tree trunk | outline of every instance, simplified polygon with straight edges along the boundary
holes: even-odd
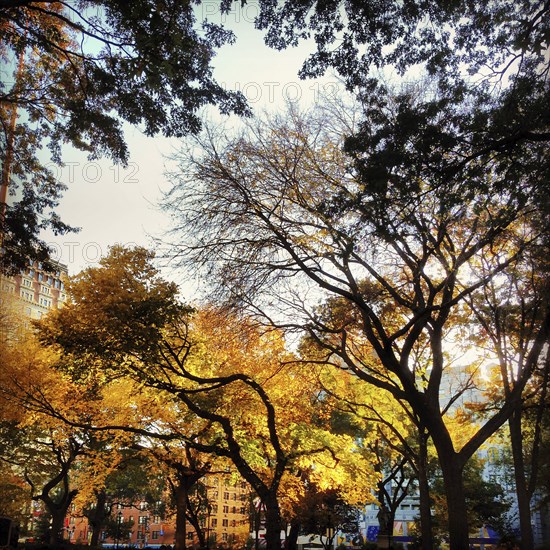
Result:
[[[7,130],[6,135],[5,152],[2,167],[2,174],[0,186],[0,245],[2,244],[5,231],[5,222],[9,184],[13,160],[15,134],[17,118],[17,106],[15,102],[10,106],[9,126],[3,130]],[[16,88],[20,88],[21,77],[24,67],[25,50],[22,49],[18,57],[18,66],[16,76]]]
[[[202,528],[199,521],[196,513],[192,514],[190,512],[190,507],[188,502],[187,511],[187,518],[190,524],[193,528],[197,536],[198,548],[206,548],[207,544],[206,543],[205,532],[208,528],[209,530],[210,516],[209,512],[207,515],[207,522],[206,529]]]
[[[49,537],[49,542],[53,547],[63,544],[63,531],[64,521],[71,503],[77,491],[70,491],[65,497],[61,503],[54,503],[50,498],[49,502],[44,501],[52,517],[51,531]]]
[[[76,489],[72,491],[64,492],[61,495],[59,502],[53,500],[47,493],[43,494],[39,497],[35,497],[34,500],[41,500],[44,504],[51,515],[52,519],[51,527],[49,535],[49,544],[55,547],[63,543],[63,527],[64,521],[71,503],[77,493]]]
[[[391,527],[390,528],[388,532],[388,537],[389,547],[392,548],[393,546],[393,538],[395,519],[395,510],[392,508],[390,508],[389,513],[388,522]]]
[[[60,509],[50,510],[52,517],[51,529],[49,536],[49,544],[55,547],[63,543],[63,525],[66,514],[64,508],[58,508]]]
[[[300,528],[300,524],[293,521],[291,524],[289,532],[287,538],[287,550],[297,550],[297,542],[299,534]]]
[[[522,550],[532,550],[534,546],[534,540],[531,519],[530,498],[525,473],[525,466],[523,452],[523,444],[521,426],[521,410],[518,406],[512,414],[508,421],[511,442],[517,501],[519,516],[521,536],[521,546]]]
[[[281,550],[281,537],[282,521],[278,501],[276,495],[271,495],[262,502],[265,506],[266,528],[266,535],[265,533],[266,545],[265,550]]]
[[[433,550],[434,544],[431,508],[431,503],[427,467],[428,457],[427,450],[427,434],[422,431],[419,435],[419,447],[418,460],[416,465],[418,478],[419,492],[419,505],[420,517],[421,539],[422,550]]]
[[[469,531],[467,517],[467,509],[462,475],[463,471],[463,466],[456,456],[454,451],[449,452],[438,450],[438,455],[440,464],[442,471],[447,503],[448,515],[449,550],[464,550],[469,548]]]
[[[106,496],[106,492],[103,490],[97,494],[96,506],[89,518],[89,522],[92,528],[92,532],[90,542],[91,547],[99,546],[99,541],[102,527],[106,516],[105,512]]]
[[[390,542],[390,537],[389,512],[387,507],[384,501],[383,492],[383,488],[379,488],[378,497],[380,503],[379,510],[377,515],[377,519],[379,524],[379,529],[377,539],[377,543],[379,548],[389,548]],[[383,481],[379,482],[379,486],[383,483]]]
[[[174,550],[184,550],[186,543],[186,523],[187,501],[187,495],[188,487],[185,479],[178,476],[177,484],[174,488],[175,492],[176,516],[175,539]]]

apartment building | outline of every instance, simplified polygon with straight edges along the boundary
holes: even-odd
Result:
[[[39,319],[50,310],[58,308],[67,300],[65,285],[68,275],[67,266],[58,262],[53,262],[53,270],[46,270],[40,262],[31,261],[26,268],[14,276],[0,275],[0,310],[2,317],[0,328],[2,337],[14,337],[14,331],[18,328],[29,328],[31,319]]]
[[[210,542],[218,546],[233,546],[239,543],[243,548],[250,531],[249,512],[250,489],[246,482],[240,480],[236,480],[230,475],[213,475],[208,480],[207,491],[210,507],[206,519],[205,527],[207,531]],[[191,540],[194,548],[197,546],[198,540],[195,533],[191,531],[187,534],[191,546]]]
[[[201,515],[201,527],[207,539],[207,548],[243,548],[250,533],[248,506],[250,490],[247,484],[226,474],[208,475],[205,484],[209,506]],[[116,504],[111,511],[111,518],[122,526],[131,525],[129,537],[127,529],[121,527],[120,533],[112,533],[102,532],[101,543],[104,548],[157,548],[174,545],[175,539],[175,516],[168,514],[163,517],[156,510],[162,507],[151,507],[146,501],[135,503]],[[89,542],[91,531],[86,518],[79,516],[74,509],[66,518],[65,526],[66,538],[73,543],[85,544]],[[193,527],[188,523],[186,527],[187,548],[200,548],[199,539]]]

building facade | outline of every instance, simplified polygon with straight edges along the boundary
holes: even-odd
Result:
[[[201,515],[200,524],[207,541],[207,548],[244,548],[250,532],[248,506],[250,498],[250,489],[246,483],[224,474],[208,476],[205,486],[208,499],[208,507]],[[163,516],[146,502],[117,504],[111,510],[111,519],[121,526],[120,533],[103,531],[101,535],[101,543],[104,548],[159,548],[173,545],[175,541],[175,516],[169,513]],[[92,536],[87,520],[73,509],[66,519],[65,525],[66,539],[73,543],[87,544]],[[190,523],[186,524],[187,548],[200,548],[199,537]]]
[[[67,265],[52,261],[54,267],[52,271],[46,270],[40,262],[31,262],[26,268],[14,276],[0,275],[0,306],[3,319],[1,325],[2,337],[13,337],[16,328],[25,329],[29,328],[31,320],[39,319],[50,310],[59,308],[67,299],[65,284],[68,277]]]

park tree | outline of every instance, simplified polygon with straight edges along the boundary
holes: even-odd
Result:
[[[359,535],[359,511],[357,506],[352,506],[341,497],[338,490],[329,488],[321,490],[313,484],[307,487],[302,507],[296,510],[296,519],[301,527],[304,534],[314,534],[318,535],[325,549],[334,548],[335,537],[339,531],[355,538]]]
[[[99,545],[102,530],[115,531],[118,524],[120,541],[124,540],[123,533],[128,527],[118,514],[121,509],[136,506],[136,502],[144,502],[153,509],[163,497],[164,479],[159,469],[154,467],[153,461],[134,448],[136,437],[124,441],[119,437],[104,438],[101,446],[90,453],[85,463],[81,464],[77,481],[79,485],[79,493],[75,501],[75,515],[79,513],[87,518],[91,529],[90,545]]]
[[[205,486],[200,483],[212,470],[212,458],[197,451],[182,441],[161,442],[152,445],[152,440],[148,445],[142,446],[144,452],[151,456],[159,463],[166,478],[172,500],[172,506],[175,511],[176,524],[175,533],[175,549],[185,549],[187,538],[186,533],[187,521],[191,524],[198,536],[201,547],[205,547],[205,539],[201,523],[205,511],[209,505],[206,492],[201,490]],[[179,414],[185,414],[181,410]]]
[[[511,504],[510,499],[506,497],[503,487],[495,481],[489,481],[483,478],[483,461],[476,456],[465,465],[464,480],[468,514],[468,521],[473,533],[485,526],[490,526],[503,538],[510,535],[510,527],[507,515]],[[445,536],[448,512],[444,495],[444,490],[439,472],[435,470],[432,474],[432,490],[434,513],[434,520],[438,537]]]
[[[181,136],[198,131],[201,124],[197,112],[206,105],[217,105],[222,113],[246,114],[247,108],[242,93],[228,91],[213,79],[211,62],[217,48],[234,40],[234,35],[220,25],[201,19],[200,12],[192,2],[140,0],[131,4],[108,0],[81,0],[72,3],[50,1],[36,2],[27,0],[2,2],[0,6],[0,56],[11,75],[0,82],[0,102],[2,173],[0,192],[0,233],[4,250],[1,267],[8,272],[22,268],[29,259],[48,260],[48,249],[40,234],[45,227],[62,234],[70,229],[54,212],[64,187],[44,160],[44,149],[49,148],[52,163],[62,166],[64,145],[68,144],[88,154],[92,160],[104,155],[117,163],[128,163],[128,150],[123,131],[124,122],[140,127],[146,135]]]
[[[192,414],[196,420],[185,431],[161,415],[157,418],[149,417],[151,424],[148,428],[129,428],[143,436],[170,441],[181,441],[193,449],[231,460],[238,472],[257,494],[266,509],[267,539],[268,549],[279,548],[282,523],[278,493],[283,479],[292,469],[309,467],[314,461],[317,484],[330,483],[340,464],[351,464],[369,480],[372,475],[367,461],[361,460],[353,438],[332,435],[323,422],[323,402],[317,398],[319,391],[314,378],[302,369],[294,370],[294,356],[286,350],[284,340],[278,331],[263,332],[248,318],[214,307],[205,307],[195,314],[178,300],[176,286],[163,280],[152,264],[153,254],[141,248],[127,249],[116,246],[98,267],[85,270],[68,285],[74,301],[52,314],[39,325],[41,340],[60,352],[59,368],[69,373],[76,380],[125,377],[150,390],[160,404],[173,404],[174,415],[180,407]],[[95,429],[129,429],[120,424],[105,423]],[[132,400],[129,395],[125,405],[132,409]]]
[[[37,349],[26,342],[26,348],[22,351],[11,350],[3,355],[4,362],[0,385],[0,404],[3,420],[0,432],[1,461],[10,468],[11,475],[24,479],[30,498],[44,507],[51,519],[48,531],[48,542],[54,546],[63,540],[63,522],[69,508],[77,493],[74,481],[74,472],[77,462],[84,452],[88,441],[88,435],[85,430],[73,429],[51,417],[38,413],[29,401],[29,397],[36,393],[48,395],[59,404],[65,396],[56,387],[60,381],[54,372],[48,371],[43,358],[37,357]]]
[[[167,197],[167,207],[175,217],[181,241],[174,244],[174,253],[187,266],[209,274],[213,292],[231,304],[247,306],[280,328],[303,331],[325,351],[326,361],[391,394],[397,401],[406,403],[434,443],[442,471],[448,507],[451,549],[464,548],[468,543],[467,513],[462,474],[465,465],[486,439],[506,422],[538,363],[549,339],[549,311],[545,305],[527,346],[524,365],[503,394],[501,402],[463,445],[454,440],[447,419],[454,416],[466,393],[480,393],[483,376],[472,377],[470,372],[482,369],[475,358],[460,357],[470,341],[463,329],[473,330],[468,300],[493,279],[506,276],[540,242],[545,232],[543,225],[530,223],[541,213],[537,202],[544,185],[544,162],[526,173],[511,166],[506,169],[498,161],[477,159],[444,178],[416,173],[406,162],[382,177],[383,187],[366,179],[362,166],[370,167],[366,153],[359,161],[343,149],[347,129],[320,113],[300,114],[293,106],[285,114],[257,120],[235,137],[220,128],[211,129],[181,152],[179,169],[172,174],[173,190]],[[482,274],[476,268],[482,257],[492,259]]]
[[[104,487],[105,480],[125,461],[124,449],[128,449],[132,438],[124,432],[111,433],[94,431],[78,425],[112,416],[114,410],[98,391],[98,385],[73,384],[69,377],[52,367],[58,358],[35,340],[28,330],[19,331],[17,338],[9,338],[2,341],[3,368],[0,377],[0,405],[2,413],[1,445],[0,460],[7,470],[6,481],[22,480],[30,499],[41,504],[48,519],[47,537],[50,543],[57,545],[63,540],[63,523],[69,509],[74,505],[77,513],[87,507],[92,533],[92,540],[98,540],[101,527],[106,519],[104,512],[108,504]],[[115,402],[121,393],[110,387],[110,398]],[[30,506],[21,509],[30,515]]]
[[[483,340],[484,347],[491,356],[493,366],[491,374],[495,387],[487,387],[486,402],[472,408],[481,415],[495,400],[499,401],[514,386],[529,360],[529,352],[541,321],[548,309],[548,242],[546,241],[536,249],[525,254],[510,272],[492,281],[479,290],[478,295],[469,299],[469,306],[482,330],[481,334],[473,335],[473,341]],[[522,399],[515,402],[513,410],[508,420],[509,442],[511,446],[522,541],[526,548],[532,547],[534,543],[531,521],[531,505],[538,483],[541,457],[540,448],[544,444],[543,425],[548,401],[549,353],[547,348],[541,356],[525,389]],[[483,257],[477,268],[481,274],[490,269],[491,259]]]
[[[429,486],[430,464],[434,457],[425,433],[421,432],[420,423],[408,408],[392,399],[390,395],[365,383],[352,374],[333,369],[328,365],[324,365],[321,374],[321,382],[325,392],[334,399],[333,423],[335,431],[352,434],[363,441],[368,450],[369,459],[374,461],[375,469],[380,475],[375,492],[379,508],[378,518],[379,528],[377,537],[379,542],[386,541],[391,547],[395,516],[400,504],[414,489],[419,492],[420,524],[419,534],[426,547],[433,546],[433,535],[431,509],[432,505]],[[302,348],[302,353],[311,358],[319,352],[318,346],[311,347],[311,341],[306,338],[307,346]],[[316,360],[324,362],[322,353]]]
[[[28,512],[31,504],[28,486],[21,471],[14,471],[13,465],[7,464],[4,460],[0,458],[0,493],[4,496],[0,505],[0,516],[9,517],[18,522],[22,530],[22,534],[26,534],[27,523],[29,516]],[[9,456],[3,446],[13,444],[13,439],[7,438],[2,434],[0,452],[0,457],[5,457]],[[9,426],[4,425],[0,429],[3,433]]]
[[[437,174],[442,179],[454,176],[470,163],[492,161],[504,167],[522,158],[526,161],[518,169],[525,173],[531,169],[550,138],[547,106],[549,99],[548,74],[550,59],[548,55],[548,3],[542,0],[506,0],[481,4],[471,1],[451,3],[441,1],[396,3],[356,2],[273,2],[260,0],[256,26],[265,31],[265,43],[276,49],[292,47],[307,38],[314,38],[315,50],[304,62],[299,74],[303,78],[317,77],[333,69],[347,90],[358,95],[365,106],[365,119],[347,143],[348,147],[363,159],[363,176],[373,184],[385,185],[388,178],[397,178],[399,166],[408,165],[420,177],[426,173],[432,181]],[[410,100],[425,77],[432,83],[431,90],[412,105]],[[394,94],[393,84],[406,82],[410,86],[401,94]],[[415,182],[404,178],[401,185],[413,191]],[[390,104],[397,116],[387,117],[385,111]]]

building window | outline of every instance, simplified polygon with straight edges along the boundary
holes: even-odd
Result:
[[[159,531],[152,531],[152,540],[158,540],[159,538]]]
[[[229,512],[229,507],[225,505],[223,507],[223,513],[226,514]]]
[[[139,516],[138,519],[138,524],[143,525],[147,523],[148,517],[149,516]]]
[[[194,531],[193,533],[192,531],[187,533],[187,539],[189,540],[193,540],[194,536]]]
[[[159,524],[161,521],[161,519],[159,515],[155,515],[154,517],[153,515],[152,523],[155,524]]]
[[[227,541],[228,539],[228,534],[226,533],[222,533],[222,541]]]
[[[225,500],[229,500],[229,494],[228,492],[224,492],[223,495],[223,499]]]
[[[211,521],[211,526],[213,527],[217,527],[217,519],[215,518],[214,517]]]
[[[222,522],[222,526],[224,527],[228,527],[228,519],[223,519]]]

